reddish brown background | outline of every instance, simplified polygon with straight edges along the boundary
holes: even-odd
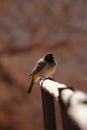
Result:
[[[42,111],[41,100],[40,89],[38,84],[36,84],[31,94],[27,96],[26,91],[30,82],[29,74],[35,63],[38,59],[48,52],[53,52],[55,56],[58,63],[57,70],[55,76],[55,80],[59,82],[74,86],[74,88],[87,92],[87,82],[84,81],[87,79],[87,1],[85,0],[38,0],[0,0],[0,130],[43,130],[43,124]],[[57,119],[57,124],[60,120],[59,117],[56,113]]]

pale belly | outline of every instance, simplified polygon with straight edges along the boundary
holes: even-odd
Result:
[[[46,67],[45,67],[39,72],[38,73],[38,74],[41,78],[44,77],[46,78],[49,77],[54,74],[56,69],[56,65],[54,64],[52,65],[46,65]]]

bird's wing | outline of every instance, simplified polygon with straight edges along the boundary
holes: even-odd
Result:
[[[30,76],[34,75],[34,74],[39,72],[40,71],[45,67],[46,63],[43,59],[40,59],[36,64],[36,65],[32,71],[30,75]]]

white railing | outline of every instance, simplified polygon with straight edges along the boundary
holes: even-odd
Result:
[[[83,92],[79,91],[75,91],[73,87],[69,87],[63,84],[56,82],[55,82],[50,79],[44,79],[44,78],[40,80],[40,87],[41,85],[42,98],[43,111],[44,119],[44,129],[47,130],[56,130],[56,124],[55,113],[54,98],[60,105],[60,107],[62,119],[63,130],[87,130],[87,94]]]

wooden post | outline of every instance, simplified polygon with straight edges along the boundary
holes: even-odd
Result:
[[[43,91],[42,87],[41,89],[42,103],[43,111],[44,125],[44,130],[56,130],[56,124],[55,113],[54,100],[52,96],[47,92]]]

